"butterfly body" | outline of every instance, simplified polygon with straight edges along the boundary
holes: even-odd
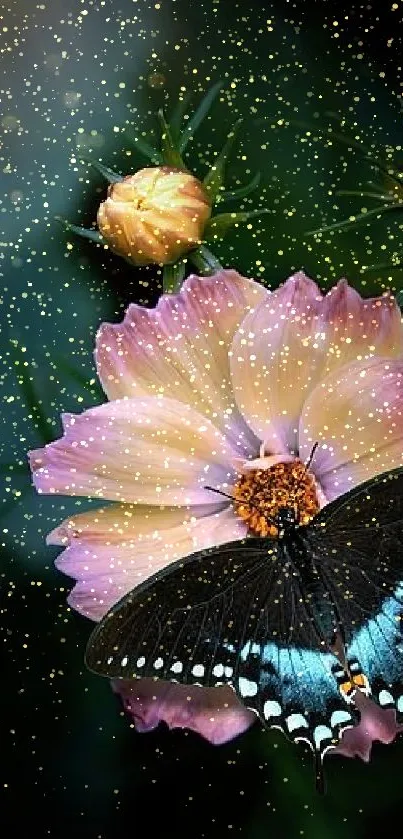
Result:
[[[320,644],[325,646],[330,647],[334,641],[335,633],[341,629],[340,621],[335,604],[331,600],[325,581],[321,573],[320,564],[316,561],[309,538],[306,534],[306,527],[297,524],[295,513],[292,508],[284,508],[278,518],[279,533],[278,538],[280,543],[278,552],[279,560],[286,573],[292,574],[295,586],[306,608],[306,619],[310,621]]]
[[[278,518],[278,537],[248,537],[199,552],[170,565],[125,596],[94,630],[87,647],[86,660],[89,669],[111,678],[153,677],[210,687],[229,683],[247,707],[255,711],[266,727],[282,729],[291,739],[307,741],[319,761],[345,728],[356,723],[358,716],[354,701],[357,690],[371,694],[380,705],[395,708],[398,720],[403,717],[403,657],[400,624],[403,600],[403,468],[376,477],[324,507],[308,525],[298,525],[294,508],[284,508]]]

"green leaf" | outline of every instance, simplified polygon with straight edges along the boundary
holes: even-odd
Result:
[[[125,133],[130,141],[142,155],[148,158],[152,162],[158,165],[162,163],[162,157],[160,153],[145,140],[141,137],[134,133],[133,129],[126,129]]]
[[[98,161],[85,157],[87,156],[80,155],[80,160],[88,164],[97,171],[110,183],[116,183],[121,181],[125,178],[120,174],[115,172]]]
[[[223,269],[223,267],[216,257],[209,249],[202,245],[199,249],[192,251],[188,254],[188,258],[199,272],[203,276],[209,276]]]
[[[270,209],[266,208],[259,209],[247,212],[240,212],[224,213],[214,216],[208,221],[203,234],[204,238],[208,241],[222,239],[233,226],[241,224],[249,220],[254,217],[258,217],[272,212]]]
[[[58,372],[63,372],[69,376],[80,387],[84,390],[88,391],[97,396],[99,402],[103,402],[105,398],[101,387],[97,378],[95,378],[95,374],[90,378],[83,373],[73,364],[65,359],[61,356],[58,356],[57,361],[57,368]],[[93,383],[91,385],[91,379],[94,379]]]
[[[186,149],[189,142],[208,113],[224,85],[224,81],[218,81],[208,92],[203,99],[198,108],[187,124],[181,135],[179,146],[179,150],[181,153]]]
[[[179,291],[186,272],[186,268],[187,260],[179,260],[177,263],[164,265],[163,270],[163,293],[175,293]]]
[[[52,429],[45,412],[41,404],[41,401],[33,383],[29,376],[29,371],[25,368],[22,370],[16,367],[15,375],[23,396],[25,405],[27,412],[32,414],[32,418],[33,424],[39,433],[43,444],[50,442],[53,438]],[[19,358],[18,346],[17,348],[13,342],[14,354],[15,359]]]
[[[93,241],[98,244],[104,244],[104,240],[98,230],[93,229],[89,229],[79,226],[72,224],[66,220],[56,215],[55,220],[63,226],[66,230],[70,231],[83,238]]]
[[[230,191],[225,191],[221,192],[220,197],[220,202],[224,202],[243,199],[252,193],[259,185],[261,177],[261,173],[259,171],[250,182],[244,186]]]
[[[398,204],[391,204],[386,206],[375,208],[364,213],[361,213],[357,215],[352,215],[349,219],[314,230],[308,231],[305,235],[309,236],[338,229],[342,230],[348,228],[350,229],[357,224],[364,222],[370,217],[375,216],[380,216],[384,213],[391,210],[403,210],[403,204]]]
[[[172,138],[169,126],[166,121],[162,108],[157,112],[161,127],[161,151],[164,164],[184,170],[188,170],[179,152],[175,147]]]
[[[178,102],[169,121],[169,126],[172,138],[175,146],[179,146],[180,137],[183,119],[186,110],[191,98],[191,94],[187,91],[182,98]]]
[[[379,263],[363,268],[362,271],[364,273],[377,270],[403,270],[403,258],[401,262]],[[403,298],[401,303],[399,302],[400,307],[403,302]],[[403,292],[399,292],[399,294],[403,295]]]
[[[19,497],[11,493],[7,493],[8,497],[3,499],[1,503],[0,510],[0,516],[1,518],[7,515],[15,506],[23,501],[30,490],[30,487],[26,487],[21,489]]]
[[[373,192],[354,190],[337,190],[334,195],[341,196],[341,195],[348,196],[353,196],[362,198],[366,197],[384,201],[386,203],[396,203],[395,198],[391,195],[386,195],[379,192]]]
[[[403,292],[401,289],[400,291],[396,293],[395,298],[396,302],[401,309],[403,308]]]
[[[243,120],[238,119],[228,136],[228,138],[217,158],[204,179],[203,183],[207,191],[213,205],[222,187],[224,182],[226,166],[238,131]]]
[[[363,142],[347,136],[328,127],[316,126],[306,122],[292,119],[288,121],[290,125],[294,125],[316,133],[320,135],[326,135],[331,141],[335,140],[340,143],[356,150],[362,155],[363,159],[367,160],[379,170],[400,186],[402,186],[402,180],[390,166],[388,161],[374,155],[371,149],[366,146]]]

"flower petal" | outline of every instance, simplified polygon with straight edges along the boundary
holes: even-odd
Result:
[[[401,311],[394,298],[387,294],[380,297],[362,298],[358,292],[348,284],[347,280],[342,279],[324,296],[320,310],[320,320],[327,333],[328,345],[325,371],[329,371],[350,361],[354,361],[359,358],[367,359],[374,356],[399,357],[403,352],[403,335]]]
[[[334,371],[322,381],[310,395],[304,406],[300,422],[300,455],[302,459],[308,456],[314,442],[321,444],[314,456],[312,467],[328,500],[335,498],[356,485],[378,474],[401,465],[403,457],[403,360],[374,358],[368,361],[355,363]]]
[[[56,560],[57,569],[79,581],[68,597],[69,605],[91,619],[100,620],[113,605],[132,589],[169,564],[196,551],[245,537],[247,528],[234,514],[232,508],[224,507],[219,501],[219,505],[193,507],[189,510],[177,507],[165,508],[113,504],[108,507],[80,514],[64,522],[48,536],[48,543],[69,545]]]
[[[137,681],[114,680],[112,684],[113,690],[120,695],[126,710],[133,718],[137,731],[145,732],[152,730],[161,722],[165,722],[169,728],[185,728],[195,731],[216,746],[227,742],[247,730],[256,720],[255,714],[240,703],[232,689],[227,686],[212,688],[204,688],[148,679],[141,679]]]
[[[193,275],[186,280],[178,294],[162,295],[155,309],[147,309],[133,303],[128,309],[122,323],[113,325],[106,323],[102,325],[97,336],[96,361],[101,382],[109,399],[163,394],[192,406],[209,419],[239,447],[240,454],[247,455],[256,449],[255,438],[240,415],[234,403],[229,371],[228,351],[235,331],[246,313],[269,295],[262,286],[241,276],[236,271],[224,270],[211,277],[200,278]]]
[[[211,422],[183,403],[162,396],[115,401],[89,410],[80,415],[64,417],[65,433],[62,438],[30,454],[30,462],[35,485],[39,492],[87,496],[132,503],[185,505],[201,503],[211,505],[212,493],[204,488],[207,483],[215,487],[233,480],[231,461],[237,454]]]
[[[266,451],[272,454],[281,454],[288,450],[295,450],[295,428],[305,394],[315,376],[318,353],[312,349],[310,338],[313,328],[313,322],[318,313],[321,296],[316,284],[300,271],[258,305],[254,311],[247,315],[234,337],[231,352],[231,373],[235,396],[239,408],[248,423],[258,437],[266,442]]]
[[[360,724],[344,731],[340,741],[331,753],[338,754],[348,757],[360,757],[365,763],[369,761],[373,742],[378,741],[389,745],[403,729],[403,725],[398,725],[396,721],[396,712],[392,709],[383,709],[372,699],[357,691],[354,701],[361,715]]]
[[[296,452],[298,421],[303,404],[317,383],[332,370],[344,365],[351,360],[367,359],[375,355],[398,356],[403,352],[403,335],[400,312],[394,300],[388,296],[365,300],[343,280],[323,298],[315,283],[300,271],[287,280],[285,284],[257,306],[254,311],[246,316],[232,343],[231,374],[237,403],[247,422],[259,438],[266,441],[269,453],[279,453],[288,449]]]

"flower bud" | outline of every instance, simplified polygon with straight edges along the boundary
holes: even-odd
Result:
[[[100,232],[110,249],[138,266],[154,263],[165,264],[174,262],[187,252],[200,244],[205,225],[211,213],[211,205],[202,183],[188,172],[168,167],[144,168],[109,186],[107,199],[99,206],[97,221]]]

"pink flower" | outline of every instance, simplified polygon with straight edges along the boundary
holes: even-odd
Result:
[[[373,742],[378,741],[384,744],[390,744],[403,729],[403,725],[398,725],[396,719],[396,711],[392,709],[385,709],[359,691],[357,691],[354,699],[355,705],[360,713],[360,722],[357,726],[346,729],[336,747],[332,749],[332,753],[350,757],[358,756],[365,762],[369,761]]]
[[[137,681],[129,680],[114,680],[111,687],[121,696],[126,711],[132,716],[137,731],[145,732],[153,730],[162,720],[171,728],[186,728],[201,734],[213,744],[218,745],[225,743],[247,730],[257,718],[254,713],[243,706],[230,687],[205,688],[172,683],[145,678]]]
[[[64,437],[29,455],[37,492],[88,496],[113,503],[70,518],[49,534],[48,543],[67,546],[57,561],[58,568],[77,580],[68,600],[74,608],[96,621],[129,590],[168,564],[199,549],[242,538],[251,526],[263,533],[261,517],[251,517],[244,507],[206,489],[207,485],[231,494],[242,494],[257,470],[273,469],[273,505],[277,504],[277,480],[282,493],[292,464],[307,460],[315,442],[320,443],[310,468],[311,495],[318,507],[366,479],[401,463],[403,450],[403,336],[399,308],[389,296],[365,300],[343,280],[324,297],[315,283],[299,271],[273,293],[232,271],[223,271],[210,278],[188,277],[179,294],[163,296],[154,310],[131,304],[121,325],[102,324],[97,337],[96,360],[99,376],[109,401],[82,414],[63,416]],[[210,738],[210,729],[197,701],[191,706],[198,711],[187,724]],[[133,712],[143,687],[121,688]],[[165,699],[153,706],[172,725],[172,703],[168,714]],[[233,704],[231,714],[239,715],[239,730],[245,729],[245,712]],[[165,688],[173,702],[189,689]],[[181,702],[175,719],[184,719]],[[216,734],[215,741],[226,739],[226,733]],[[227,725],[227,711],[219,717]]]

